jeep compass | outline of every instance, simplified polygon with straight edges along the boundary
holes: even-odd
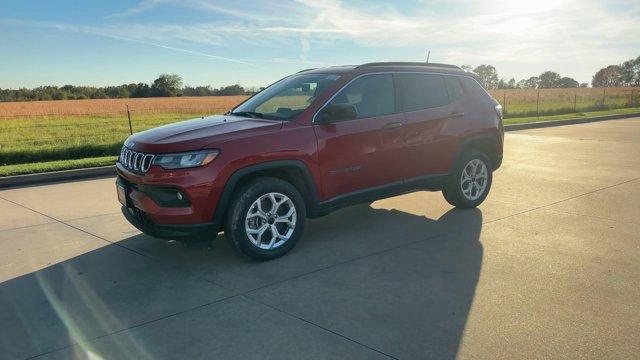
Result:
[[[282,79],[238,105],[228,113],[180,122],[137,133],[126,140],[117,163],[117,193],[125,218],[141,231],[154,237],[174,239],[214,238],[223,230],[231,246],[247,256],[264,260],[279,257],[291,250],[302,235],[306,219],[324,215],[342,207],[415,191],[442,191],[445,200],[457,208],[473,208],[482,203],[490,190],[493,171],[501,166],[503,151],[502,107],[484,90],[472,74],[452,65],[425,63],[370,63],[358,66],[344,66],[305,70]]]

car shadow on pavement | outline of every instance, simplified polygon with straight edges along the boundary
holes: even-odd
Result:
[[[390,355],[403,358],[428,357],[455,358],[458,350],[478,280],[482,261],[482,246],[479,240],[482,224],[482,212],[478,210],[451,210],[436,220],[397,210],[375,209],[368,206],[356,206],[338,211],[326,217],[309,221],[303,237],[294,250],[282,258],[267,262],[256,262],[237,255],[227,246],[223,234],[211,247],[163,241],[139,234],[0,284],[0,322],[6,335],[0,339],[2,353],[11,358],[23,358],[48,352],[149,323],[159,327],[164,318],[177,318],[204,307],[241,297],[274,312],[284,312],[283,316],[299,318]],[[215,317],[196,328],[186,322],[170,337],[141,333],[133,340],[115,345],[102,341],[91,346],[90,352],[107,358],[136,354],[140,348],[157,356],[188,346],[193,356],[202,357],[199,347],[223,346],[233,358],[232,349],[282,342],[283,348],[290,348],[286,338],[278,337],[277,332],[233,337],[238,343],[215,344],[216,338],[209,335],[221,332],[247,332],[246,324],[254,320],[238,313],[231,323],[218,324]],[[75,350],[85,354],[90,350],[81,344]],[[302,347],[306,341],[313,343],[313,336],[300,341]],[[122,349],[123,344],[128,344],[137,349]]]

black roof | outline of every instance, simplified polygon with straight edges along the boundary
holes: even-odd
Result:
[[[306,69],[299,72],[300,73],[304,72],[321,73],[347,73],[356,70],[377,67],[395,67],[399,66],[414,67],[412,68],[419,67],[431,68],[441,70],[452,70],[455,72],[466,72],[456,65],[436,63],[416,62],[374,62],[372,63],[367,63],[360,65],[347,65],[326,67],[324,68]]]
[[[416,62],[374,62],[372,63],[367,63],[357,66],[356,68],[372,67],[377,66],[420,66],[438,68],[445,68],[452,69],[461,70],[461,68],[455,65],[438,63]]]

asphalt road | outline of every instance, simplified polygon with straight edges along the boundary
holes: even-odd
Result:
[[[6,358],[150,358],[309,359],[446,358],[637,358],[640,349],[640,118],[507,133],[505,165],[495,174],[492,193],[478,210],[453,210],[438,193],[414,193],[340,211],[308,223],[304,237],[290,254],[277,260],[260,264],[234,254],[222,237],[210,248],[157,240],[140,234],[122,218],[117,205],[113,178],[12,189],[0,192],[0,358]]]

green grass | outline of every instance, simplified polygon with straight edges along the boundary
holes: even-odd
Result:
[[[0,120],[0,176],[5,176],[108,165],[114,163],[124,141],[129,135],[129,125],[126,116],[77,116],[73,117],[51,117],[21,118]],[[564,114],[548,114],[548,116],[520,116],[527,113],[527,104],[521,104],[520,112],[516,118],[508,111],[504,124],[513,124],[540,121],[571,119],[575,118],[640,112],[640,107],[574,112],[566,108]],[[203,114],[168,113],[170,114],[138,114],[132,118],[133,131],[137,132],[161,125],[187,119],[199,117]],[[556,107],[546,113],[556,112],[563,108]]]
[[[506,118],[556,115],[607,110],[618,109],[637,106],[640,102],[640,98],[637,93],[632,99],[631,95],[635,93],[620,93],[608,94],[604,100],[601,94],[589,94],[579,93],[575,99],[572,92],[558,92],[552,89],[548,91],[541,90],[539,104],[537,104],[535,93],[526,91],[520,95],[516,92],[510,94],[505,98],[498,93],[495,98],[500,102],[504,109]],[[506,100],[506,105],[502,103]]]
[[[87,158],[81,159],[63,160],[12,165],[0,166],[0,177],[16,175],[37,173],[72,169],[96,167],[109,165],[113,165],[117,160],[117,156],[105,156],[107,157]]]
[[[585,112],[570,113],[558,115],[541,116],[538,118],[537,116],[525,117],[509,118],[505,118],[504,123],[506,125],[511,124],[515,124],[541,121],[563,120],[581,118],[610,115],[619,114],[640,113],[640,107],[636,107],[632,108],[616,109]]]
[[[77,159],[115,155],[119,153],[123,142],[130,134],[128,121],[126,116],[73,116],[65,117],[16,118],[8,120],[0,120],[0,165],[8,165],[57,160]],[[138,115],[132,119],[132,129],[136,132],[185,119],[196,118],[203,114],[168,113],[170,114],[150,114]]]

